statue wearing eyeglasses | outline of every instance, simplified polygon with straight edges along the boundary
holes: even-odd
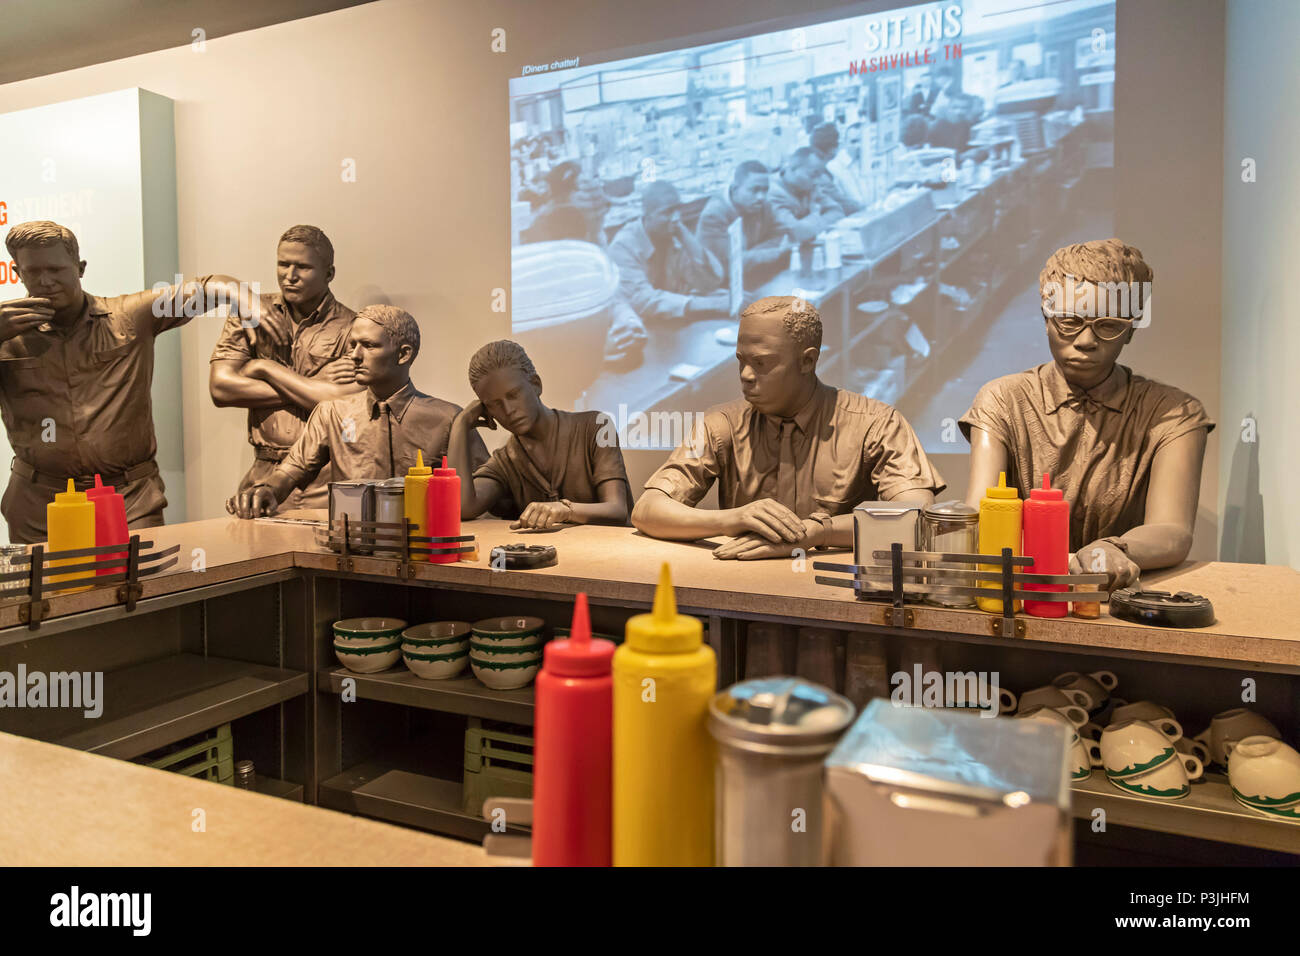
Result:
[[[1111,590],[1133,584],[1142,570],[1166,567],[1182,562],[1191,547],[1206,437],[1215,426],[1199,400],[1175,387],[1146,379],[1116,361],[1137,330],[1151,323],[1151,270],[1137,248],[1110,239],[1066,246],[1052,254],[1039,276],[1046,330],[1053,361],[985,384],[959,423],[972,448],[967,502],[975,506],[1003,469],[1025,499],[1046,471],[1070,504],[1071,571],[1108,573]]]

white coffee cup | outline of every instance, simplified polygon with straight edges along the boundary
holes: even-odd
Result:
[[[1111,724],[1134,719],[1153,724],[1173,741],[1183,736],[1183,729],[1169,708],[1151,701],[1140,701],[1115,708],[1111,715]]]
[[[1118,685],[1118,679],[1113,672],[1103,670],[1089,673],[1073,672],[1064,673],[1053,679],[1052,684],[1063,690],[1078,690],[1088,695],[1090,701],[1086,706],[1088,710],[1094,711],[1104,706],[1110,695]]]
[[[1182,736],[1175,743],[1175,748],[1179,753],[1196,757],[1204,767],[1208,767],[1210,763],[1208,748],[1197,740]]]
[[[1300,820],[1300,752],[1272,736],[1252,735],[1238,741],[1229,741],[1227,745],[1229,781],[1235,798],[1245,806],[1271,815]]]
[[[1008,689],[999,687],[999,713],[1003,715],[1012,714],[1016,713],[1019,703],[1017,695]]]
[[[1203,764],[1193,755],[1175,754],[1175,759],[1167,760],[1147,772],[1121,778],[1109,777],[1111,783],[1123,791],[1152,799],[1174,800],[1186,797],[1191,792],[1190,783],[1203,775]]]
[[[1150,723],[1136,719],[1130,719],[1109,725],[1102,734],[1100,744],[1103,766],[1108,777],[1114,781],[1145,774],[1165,763],[1175,759],[1177,755],[1173,737]]]
[[[1088,722],[1088,704],[1090,699],[1085,692],[1063,690],[1054,686],[1049,685],[1021,693],[1019,699],[1019,711],[1024,712],[1040,707],[1050,707],[1060,711],[1067,716],[1076,727],[1081,727]]]
[[[1245,708],[1235,708],[1220,713],[1213,718],[1209,727],[1200,734],[1196,735],[1195,739],[1207,748],[1211,758],[1217,764],[1227,767],[1228,759],[1226,744],[1230,741],[1239,741],[1250,736],[1267,736],[1281,739],[1281,735],[1278,730],[1269,720],[1258,713]]]
[[[1079,728],[1079,732],[1080,736],[1086,739],[1098,742],[1104,729],[1102,726],[1094,721],[1090,721]]]
[[[1082,737],[1071,719],[1058,710],[1048,707],[1040,707],[1017,714],[1019,718],[1041,720],[1057,723],[1066,728],[1071,766],[1071,780],[1080,780],[1088,778],[1091,774],[1092,768],[1101,766],[1100,746],[1097,741]]]

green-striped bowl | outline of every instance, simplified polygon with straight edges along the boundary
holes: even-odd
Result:
[[[464,649],[454,650],[446,650],[403,643],[401,649],[402,657],[407,667],[417,676],[423,679],[448,679],[458,676],[465,668],[469,660],[468,651]]]
[[[474,640],[484,643],[491,642],[504,646],[511,645],[530,644],[543,639],[544,622],[540,617],[516,616],[485,619],[474,623],[472,629]]]
[[[400,640],[403,630],[407,628],[407,622],[396,618],[370,617],[346,619],[335,622],[332,627],[336,648],[340,642],[345,646],[361,647],[381,645]]]
[[[545,642],[538,638],[527,643],[511,644],[473,639],[468,642],[468,651],[490,658],[500,655],[541,655]]]
[[[476,662],[490,667],[500,665],[516,665],[528,662],[542,662],[543,655],[540,649],[535,649],[519,651],[511,648],[486,653],[477,649],[472,646],[469,652],[469,656],[472,662]]]
[[[542,662],[542,654],[522,655],[492,655],[490,660],[483,659],[472,652],[470,656],[470,665],[475,676],[486,686],[493,689],[507,690],[525,687],[533,680],[540,669]],[[522,660],[502,660],[498,658],[515,656],[526,658]]]
[[[461,621],[433,621],[407,627],[401,634],[404,643],[426,647],[433,653],[433,648],[444,648],[443,653],[458,644],[468,645],[471,632],[471,624]]]
[[[344,641],[335,640],[334,647],[336,657],[343,666],[356,673],[368,674],[387,670],[398,662],[402,654],[399,640],[391,640],[387,643],[377,643],[364,646],[357,646]]]

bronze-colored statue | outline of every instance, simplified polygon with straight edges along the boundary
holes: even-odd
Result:
[[[333,245],[325,234],[314,225],[294,225],[280,236],[276,254],[278,295],[262,295],[262,316],[257,328],[245,328],[237,317],[228,318],[211,356],[209,388],[215,405],[248,408],[248,437],[255,450],[254,462],[227,503],[227,510],[234,514],[239,494],[267,478],[298,438],[312,409],[320,402],[361,390],[354,380],[355,365],[347,354],[347,338],[355,313],[335,299],[329,288],[335,274]],[[326,508],[332,467],[327,464],[305,489],[295,490],[284,503],[285,508]]]
[[[468,445],[477,428],[503,426],[512,436],[485,463],[472,470],[472,480],[461,481],[462,518],[469,520],[491,509],[517,518],[511,528],[548,529],[567,523],[627,524],[632,498],[613,423],[599,411],[572,412],[549,408],[541,401],[542,381],[523,347],[503,339],[481,347],[469,361],[469,381],[478,398],[457,415],[451,429],[449,461],[461,474],[469,474]]]
[[[413,316],[393,306],[372,305],[358,313],[348,335],[348,353],[355,366],[355,382],[365,390],[319,403],[313,410],[299,438],[282,461],[265,480],[240,493],[235,512],[243,519],[272,513],[294,488],[308,486],[325,464],[332,463],[335,481],[403,476],[416,462],[418,450],[426,462],[435,462],[447,453],[451,425],[461,407],[418,391],[410,381],[410,367],[419,349],[421,333]],[[476,433],[470,440],[469,466],[476,467],[487,459],[486,448]]]
[[[982,387],[960,425],[972,445],[968,502],[976,504],[985,487],[996,484],[1002,470],[1025,498],[1046,471],[1071,504],[1070,543],[1074,570],[1108,573],[1112,590],[1133,583],[1142,569],[1167,567],[1183,560],[1191,547],[1206,437],[1214,425],[1199,400],[1179,389],[1146,379],[1116,361],[1144,319],[1149,319],[1151,269],[1137,249],[1114,238],[1066,246],[1052,254],[1040,276],[1046,333],[1054,362],[997,379]]]
[[[77,239],[69,229],[47,220],[16,224],[6,236],[6,246],[29,297],[0,303],[0,408],[15,457],[1,507],[13,542],[32,543],[46,538],[46,507],[56,492],[66,490],[68,477],[82,490],[93,486],[96,473],[123,494],[130,528],[161,526],[166,502],[164,483],[158,469],[151,397],[155,337],[223,304],[231,306],[239,319],[257,324],[261,309],[255,297],[230,276],[214,275],[125,295],[102,297],[84,292],[81,281],[88,263],[81,259]]]
[[[904,417],[885,403],[820,383],[816,373],[822,333],[821,318],[810,304],[789,296],[761,298],[741,313],[737,350],[743,399],[709,409],[693,433],[648,480],[631,518],[637,528],[650,536],[690,541],[718,535],[732,536],[713,551],[718,558],[789,557],[794,549],[852,546],[853,508],[864,500],[895,500],[928,504],[945,486]],[[719,510],[696,508],[714,482],[719,486]]]

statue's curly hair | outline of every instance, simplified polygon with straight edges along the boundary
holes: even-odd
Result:
[[[1040,287],[1045,311],[1068,280],[1073,283],[1151,283],[1154,272],[1142,256],[1141,250],[1115,238],[1073,244],[1057,249],[1048,259],[1040,275]]]
[[[755,301],[742,312],[742,317],[781,317],[786,332],[801,350],[810,347],[820,349],[823,331],[821,318],[815,307],[807,301],[794,296],[770,296]]]

